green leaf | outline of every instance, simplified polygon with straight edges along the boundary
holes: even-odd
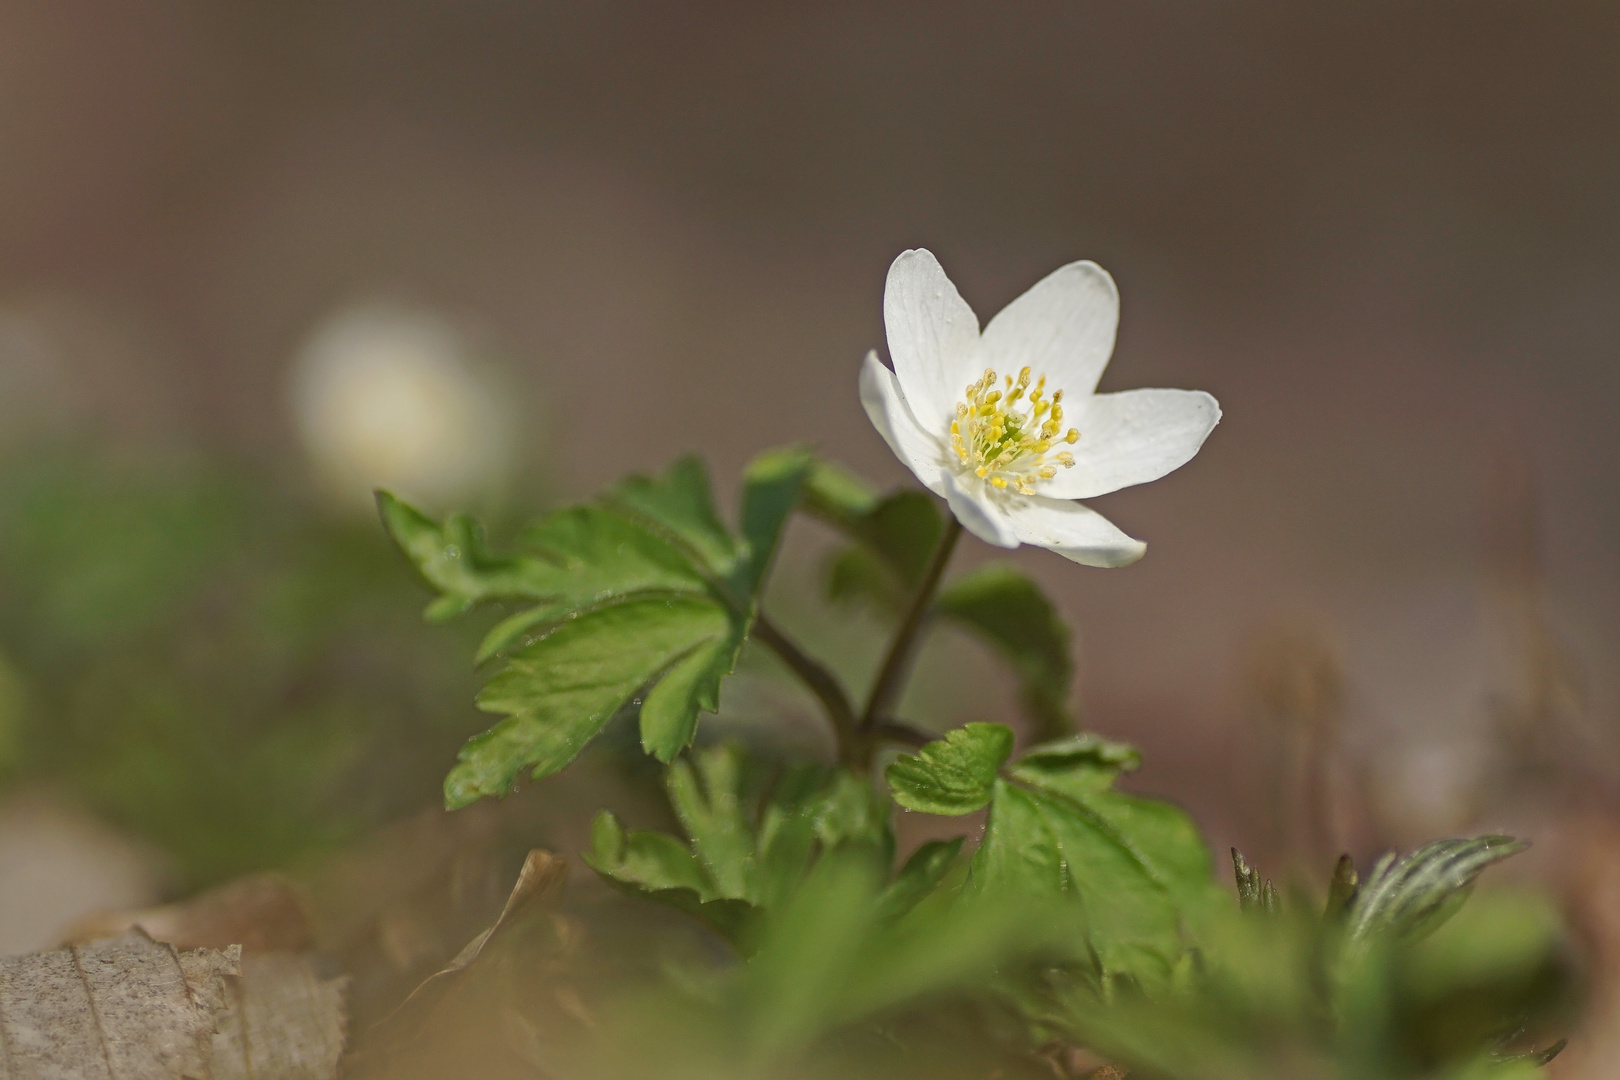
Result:
[[[747,557],[739,563],[734,583],[740,595],[752,597],[760,587],[776,549],[787,517],[799,502],[805,481],[812,470],[813,460],[809,452],[800,447],[769,451],[755,459],[746,469],[741,504],[741,532],[747,546]]]
[[[1111,741],[1091,733],[1083,733],[1035,746],[1025,753],[1015,765],[1013,775],[1026,783],[1083,799],[1109,789],[1121,773],[1135,771],[1141,764],[1140,752],[1128,744]]]
[[[1018,674],[1023,706],[1040,731],[1051,737],[1072,730],[1073,722],[1067,706],[1073,671],[1070,634],[1051,602],[1029,577],[1008,564],[988,564],[971,572],[948,585],[935,601],[934,610],[939,615],[959,623],[997,652]]]
[[[726,742],[672,764],[666,776],[666,787],[673,807],[719,896],[747,899],[753,896],[754,840],[748,803],[744,792],[746,759],[739,745]]]
[[[690,890],[702,900],[715,899],[715,894],[709,879],[690,850],[672,835],[649,831],[625,831],[613,813],[603,810],[595,820],[592,829],[592,850],[582,855],[586,864],[603,876],[648,892],[682,888]]]
[[[964,842],[964,838],[958,837],[951,840],[928,841],[918,847],[877,901],[881,919],[893,919],[902,916],[935,891],[952,867]]]
[[[537,778],[563,768],[637,692],[651,686],[689,657],[707,654],[708,667],[696,674],[683,665],[675,690],[660,699],[654,713],[657,737],[678,726],[685,730],[700,708],[714,709],[729,653],[712,648],[735,633],[729,613],[709,599],[691,594],[628,599],[588,611],[558,625],[512,655],[507,666],[488,682],[478,697],[479,708],[508,717],[466,744],[445,783],[446,803],[451,809],[469,804],[482,796],[504,796],[526,768]],[[668,740],[653,742],[662,751],[668,749]]]
[[[1397,860],[1392,854],[1379,859],[1349,906],[1348,935],[1352,941],[1363,940],[1374,934],[1417,938],[1431,932],[1450,917],[1467,896],[1478,876],[1487,868],[1527,848],[1527,843],[1503,834],[1433,842]]]
[[[691,553],[696,561],[718,578],[727,578],[732,573],[740,553],[736,543],[715,513],[706,468],[697,457],[687,457],[676,462],[659,478],[632,476],[611,489],[604,498],[607,504],[636,518]]]
[[[490,552],[476,520],[453,513],[442,526],[386,492],[378,492],[378,505],[388,532],[426,580],[443,594],[428,609],[435,622],[457,615],[482,602],[539,601],[540,605],[505,620],[490,633],[479,653],[480,661],[511,645],[536,625],[561,617],[573,609],[644,590],[705,590],[707,578],[679,551],[639,524],[592,506],[556,511],[522,534],[523,553],[501,557]]]
[[[961,815],[983,808],[989,801],[998,770],[1011,754],[1015,737],[1010,728],[1000,724],[972,723],[948,733],[943,739],[926,745],[915,755],[902,755],[888,768],[886,775],[897,802],[908,809],[943,815]]]
[[[719,930],[747,953],[770,913],[779,911],[797,895],[806,875],[829,852],[842,851],[869,864],[875,873],[885,876],[892,861],[893,839],[888,824],[889,804],[850,771],[811,764],[792,769],[778,779],[767,798],[759,798],[760,772],[736,743],[711,746],[673,764],[666,774],[667,791],[690,844],[664,834],[625,833],[611,814],[598,817],[588,864],[616,885],[692,913]]]
[[[445,787],[450,806],[506,791],[525,768],[540,776],[566,765],[620,707],[638,706],[642,746],[667,763],[693,741],[700,711],[717,709],[720,683],[734,666],[756,611],[756,598],[788,517],[814,464],[807,451],[788,448],[763,455],[748,468],[740,511],[745,542],[739,546],[715,515],[703,466],[693,458],[678,462],[659,478],[632,477],[613,489],[602,503],[556,511],[522,533],[515,554],[498,556],[488,550],[476,521],[454,514],[442,526],[386,493],[378,493],[382,516],[396,542],[441,595],[429,607],[430,618],[450,618],[480,603],[526,601],[531,605],[506,617],[488,632],[476,655],[479,663],[513,652],[479,698],[481,708],[511,717],[468,742]]]
[[[689,849],[674,837],[662,833],[643,831],[626,832],[611,812],[603,811],[592,825],[592,850],[582,856],[584,862],[612,885],[629,894],[668,905],[692,915],[746,952],[756,932],[761,913],[746,901],[717,896],[711,882]]]
[[[566,616],[569,612],[642,592],[686,592],[708,595],[708,579],[678,550],[643,526],[597,507],[585,506],[556,511],[525,531],[520,540],[533,552],[525,561],[521,583],[526,591],[499,597],[543,601],[502,621],[487,634],[475,659],[479,664],[510,648],[533,629]]]
[[[378,491],[376,500],[386,530],[428,583],[439,589],[442,595],[428,606],[428,618],[435,622],[454,617],[481,602],[545,595],[547,568],[527,560],[499,557],[489,552],[479,525],[466,515],[452,514],[441,526],[386,491]]]
[[[725,742],[672,765],[665,779],[671,802],[719,896],[745,899],[764,907],[773,907],[794,889],[817,851],[855,844],[871,848],[886,869],[892,858],[892,834],[888,826],[889,804],[849,771],[808,765],[787,774],[762,806],[753,792],[757,786],[748,760],[739,745]]]
[[[895,573],[907,593],[918,584],[936,548],[944,526],[944,519],[934,498],[924,491],[904,490],[881,499],[856,523],[855,535]]]
[[[816,839],[829,848],[850,843],[872,845],[883,851],[885,868],[892,859],[893,838],[889,827],[890,805],[888,799],[874,791],[869,783],[845,769],[834,769],[804,806],[810,814]]]
[[[1493,891],[1473,899],[1442,927],[1418,943],[1401,943],[1401,964],[1404,996],[1430,1007],[1470,998],[1477,1013],[1480,997],[1513,1000],[1490,1002],[1497,1007],[1477,1016],[1477,1022],[1524,1014],[1552,969],[1556,969],[1565,931],[1552,898],[1533,893]]]
[[[856,521],[866,515],[878,501],[875,491],[862,479],[835,464],[816,458],[805,481],[801,509],[840,530],[853,530]]]
[[[1105,974],[1127,973],[1144,983],[1169,979],[1183,950],[1180,932],[1184,919],[1206,907],[1216,895],[1209,854],[1196,827],[1180,809],[1159,801],[1114,793],[1099,784],[1132,758],[1127,747],[1082,737],[1033,752],[1009,770],[1011,778],[994,781],[985,838],[974,858],[968,887],[976,894],[991,896],[1014,894],[1065,900],[1079,904],[1088,928],[1088,941]]]
[[[1069,959],[1066,943],[1074,938],[1074,920],[1050,904],[1019,896],[975,904],[923,904],[899,918],[886,918],[883,877],[854,849],[841,849],[820,860],[792,901],[766,929],[760,949],[722,1009],[743,1020],[749,1067],[744,1075],[787,1075],[790,1061],[825,1033],[956,992],[981,993],[1003,966],[1016,968],[1035,955],[1048,963]],[[912,1075],[884,1070],[870,1075]]]
[[[828,559],[825,572],[825,591],[827,599],[838,605],[867,608],[885,617],[897,618],[904,609],[908,596],[897,575],[869,550],[859,546],[850,546],[832,553]]]
[[[867,604],[880,613],[897,615],[919,582],[943,529],[943,519],[932,497],[921,491],[902,491],[873,502],[863,514],[838,521],[839,528],[858,544],[834,553],[828,565],[827,596],[837,602]]]

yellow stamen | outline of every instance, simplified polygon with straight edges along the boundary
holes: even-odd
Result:
[[[1073,467],[1074,457],[1065,450],[1051,456],[1049,452],[1055,442],[1076,443],[1080,432],[1072,427],[1062,434],[1062,389],[1057,389],[1045,400],[1047,376],[1038,376],[1031,387],[1032,370],[1026,366],[1014,377],[987,368],[979,379],[965,387],[964,400],[958,403],[949,430],[952,448],[962,465],[998,490],[1013,490],[1022,495],[1035,495],[1037,482],[1054,478],[1058,466]]]

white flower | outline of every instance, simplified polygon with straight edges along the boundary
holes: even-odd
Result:
[[[372,506],[372,490],[382,486],[431,504],[458,503],[497,486],[513,460],[517,432],[513,408],[472,336],[447,318],[432,311],[372,303],[343,311],[321,325],[302,349],[294,375],[293,400],[301,435],[332,495],[355,509]]]
[[[1128,536],[1099,514],[1075,501],[1160,478],[1192,459],[1221,416],[1216,400],[1206,392],[1145,388],[1107,395],[1093,392],[1112,351],[1118,319],[1118,294],[1110,275],[1091,262],[1072,262],[1047,276],[993,318],[984,330],[930,251],[902,252],[888,273],[883,307],[893,372],[870,353],[859,377],[862,403],[878,432],[925,486],[943,498],[963,527],[988,543],[1010,549],[1024,543],[1042,546],[1085,565],[1111,567],[1129,564],[1144,555],[1146,545]]]

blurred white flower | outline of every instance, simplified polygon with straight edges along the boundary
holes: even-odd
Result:
[[[478,351],[468,335],[448,319],[429,311],[377,305],[349,309],[319,326],[299,354],[294,374],[293,403],[301,436],[315,464],[334,494],[351,505],[369,505],[372,490],[381,486],[432,504],[449,505],[497,486],[512,464],[516,430],[511,408],[479,361]]]
[[[1107,395],[1093,392],[1112,351],[1118,318],[1118,294],[1110,275],[1091,262],[1070,263],[1047,276],[998,314],[984,330],[933,255],[921,249],[902,252],[889,270],[883,307],[893,372],[870,353],[859,378],[862,403],[882,437],[925,486],[945,499],[962,526],[990,544],[1010,548],[1033,543],[1090,566],[1123,566],[1141,557],[1146,547],[1076,500],[1161,478],[1193,457],[1221,416],[1214,397],[1197,391],[1146,388]]]

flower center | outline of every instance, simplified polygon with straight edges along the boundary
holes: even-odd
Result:
[[[1022,495],[1034,494],[1036,482],[1054,477],[1059,465],[1068,469],[1076,462],[1068,450],[1049,453],[1055,443],[1076,443],[1080,432],[1072,427],[1062,434],[1062,389],[1054,391],[1049,400],[1045,398],[1046,376],[1042,375],[1031,388],[1031,369],[1025,366],[1015,379],[1011,376],[1000,377],[989,368],[979,380],[965,387],[965,400],[956,405],[956,417],[950,425],[951,442],[961,464],[998,489],[1011,488]]]

